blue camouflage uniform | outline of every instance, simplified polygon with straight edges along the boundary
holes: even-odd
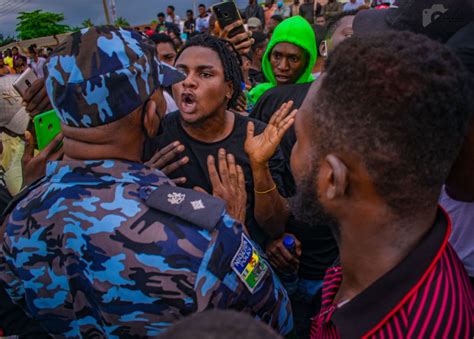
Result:
[[[288,333],[293,327],[290,305],[285,291],[257,247],[242,230],[242,226],[226,213],[224,202],[209,195],[177,187],[161,172],[139,163],[115,160],[68,160],[48,163],[46,176],[29,188],[8,216],[0,251],[0,283],[14,302],[19,305],[48,332],[54,336],[79,337],[104,337],[155,336],[184,316],[211,308],[230,308],[247,312],[266,322],[282,334]],[[64,124],[78,128],[102,126],[123,118],[143,105],[160,86],[168,86],[183,79],[182,74],[159,63],[155,55],[155,46],[135,31],[108,27],[94,28],[71,34],[53,53],[47,65],[46,87],[53,106]]]
[[[210,308],[231,308],[248,312],[268,323],[282,334],[286,334],[292,327],[291,311],[286,293],[266,262],[253,244],[244,234],[241,225],[226,214],[221,200],[191,190],[177,188],[160,172],[136,163],[109,160],[99,161],[66,161],[49,163],[46,175],[18,205],[9,217],[2,249],[3,255],[0,266],[0,277],[12,299],[19,304],[51,334],[73,337],[95,334],[108,337],[133,335],[155,336],[181,317]],[[187,222],[185,213],[189,214],[201,212],[201,226]],[[155,208],[146,203],[154,192],[165,199],[152,202]]]

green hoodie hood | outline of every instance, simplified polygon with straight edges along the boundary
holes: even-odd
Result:
[[[305,50],[309,56],[309,60],[304,72],[296,82],[297,83],[305,83],[313,81],[314,79],[311,74],[312,69],[317,60],[317,50],[314,32],[310,24],[301,16],[294,16],[283,21],[275,29],[262,60],[262,68],[265,75],[269,82],[260,84],[250,91],[250,101],[255,104],[264,93],[277,85],[276,81],[269,58],[273,48],[278,44],[284,42],[289,42]]]

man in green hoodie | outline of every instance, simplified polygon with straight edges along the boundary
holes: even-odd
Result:
[[[265,75],[269,82],[258,85],[250,92],[250,99],[253,104],[268,90],[277,86],[300,83],[306,83],[314,80],[311,74],[311,71],[317,59],[317,50],[314,32],[310,24],[303,17],[296,16],[285,20],[277,26],[270,41],[262,61],[262,68]]]

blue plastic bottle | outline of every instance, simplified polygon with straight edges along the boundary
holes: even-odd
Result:
[[[280,277],[284,286],[287,291],[288,295],[293,295],[297,291],[298,287],[298,272],[296,271],[294,272],[290,272],[280,273]],[[283,239],[283,245],[293,256],[296,252],[296,243],[294,237],[290,235],[285,235]]]

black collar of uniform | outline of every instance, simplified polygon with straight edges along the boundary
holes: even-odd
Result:
[[[352,300],[335,311],[331,319],[337,328],[341,338],[359,338],[366,334],[382,322],[387,315],[398,306],[402,299],[410,293],[422,279],[427,271],[433,267],[434,261],[439,259],[439,254],[444,250],[448,240],[451,226],[449,218],[444,210],[439,207],[434,225],[425,236],[416,248],[396,267],[384,275]]]

